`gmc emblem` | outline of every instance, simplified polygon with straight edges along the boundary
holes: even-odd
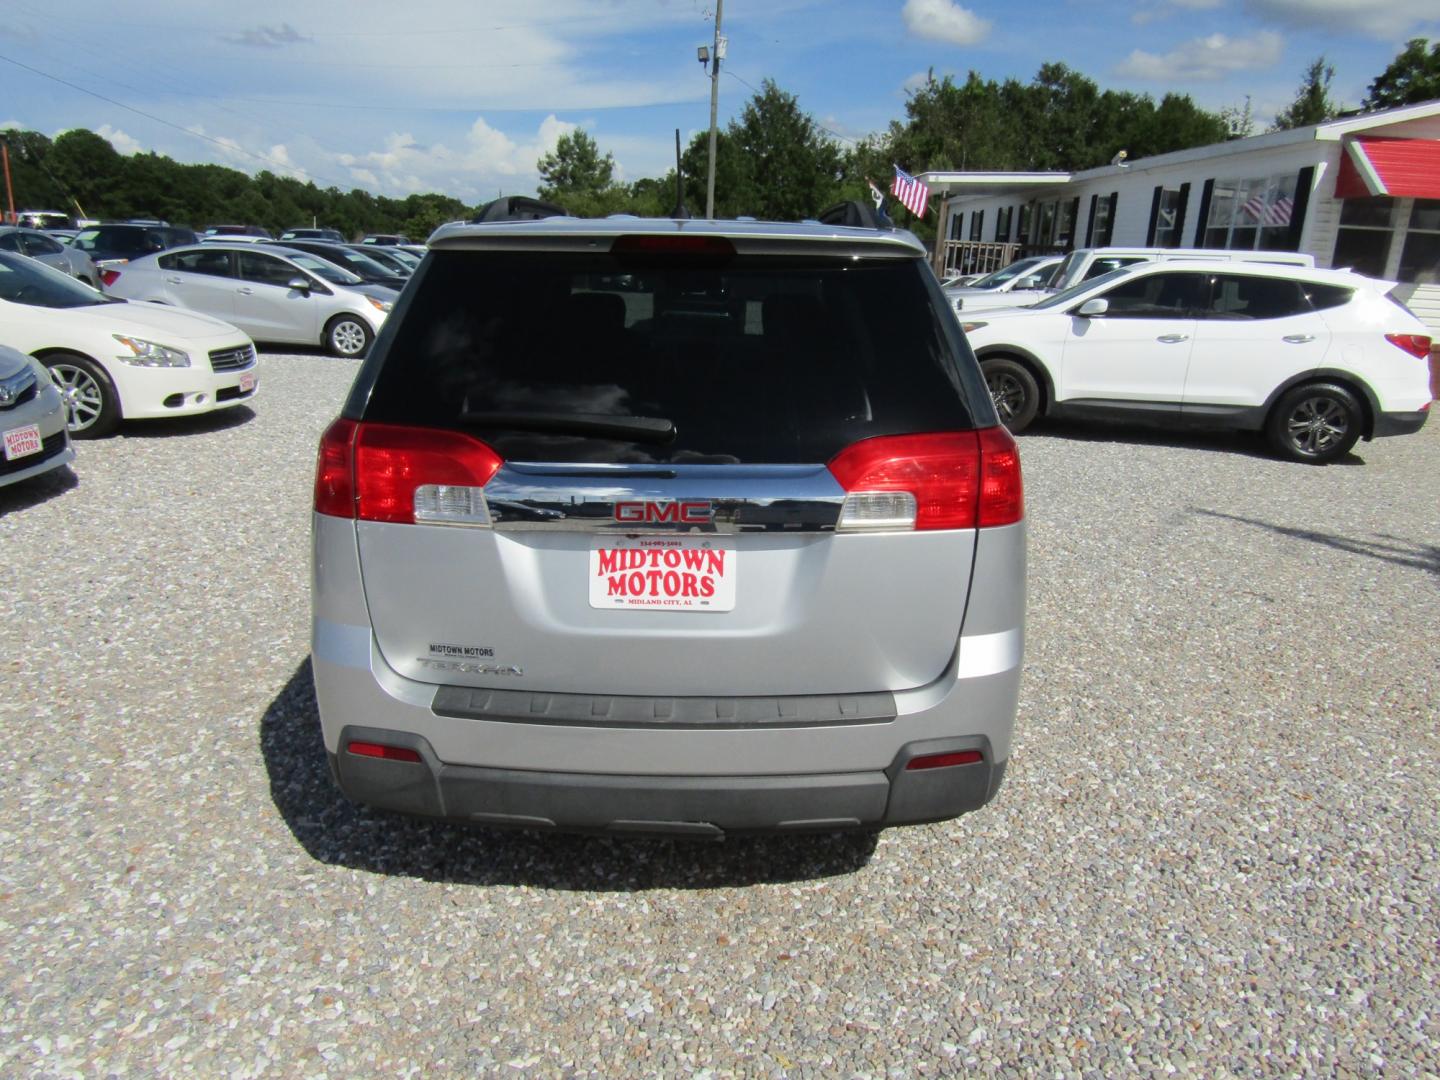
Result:
[[[630,501],[615,503],[614,517],[617,522],[630,523],[658,523],[707,524],[712,521],[714,514],[710,501],[671,501],[663,502],[641,501]]]

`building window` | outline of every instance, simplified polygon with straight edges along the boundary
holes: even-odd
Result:
[[[1171,248],[1183,246],[1182,234],[1183,226],[1183,197],[1180,189],[1163,189],[1161,195],[1156,220],[1154,239],[1154,247]],[[1212,200],[1212,217],[1214,204]]]
[[[1113,225],[1112,208],[1114,195],[1100,197],[1095,203],[1094,216],[1091,232],[1091,245],[1101,247],[1110,246],[1113,233]]]
[[[949,239],[955,241],[963,240],[963,227],[964,211],[959,211],[952,214],[950,221],[950,234]]]
[[[1400,282],[1420,284],[1440,284],[1440,199],[1416,199],[1411,210],[1397,277]]]
[[[1291,222],[1294,209],[1296,175],[1289,174],[1249,180],[1217,180],[1214,185],[1205,234],[1204,247],[1237,250],[1288,250],[1290,246]]]
[[[1336,268],[1349,268],[1367,276],[1384,277],[1394,231],[1395,201],[1392,197],[1381,196],[1381,197],[1343,199],[1335,249],[1331,265]]]
[[[1018,224],[1016,232],[1016,240],[1023,244],[1029,244],[1032,240],[1032,232],[1034,220],[1034,207],[1030,204],[1026,204],[1019,207]]]
[[[1013,211],[1014,207],[1005,207],[997,210],[995,240],[1002,243],[1009,242]]]
[[[971,241],[980,241],[982,237],[984,210],[977,210],[972,213],[969,237]]]
[[[1074,230],[1078,213],[1078,199],[1066,200],[1060,203],[1056,212],[1056,225],[1054,242],[1056,246],[1068,248],[1073,246]]]

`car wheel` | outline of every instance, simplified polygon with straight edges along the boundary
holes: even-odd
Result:
[[[1009,358],[994,358],[981,361],[981,368],[993,403],[1000,420],[1013,433],[1019,433],[1029,426],[1037,414],[1039,403],[1039,390],[1034,375],[1022,364]]]
[[[78,355],[61,353],[46,357],[43,361],[60,391],[67,411],[67,425],[70,435],[75,438],[97,438],[112,434],[121,419],[119,399],[114,384],[102,368],[92,360]]]
[[[1360,436],[1363,422],[1363,411],[1354,394],[1340,385],[1320,383],[1295,387],[1282,396],[1273,409],[1267,422],[1266,432],[1271,445],[1281,456],[1294,461],[1313,464],[1327,464],[1347,454]]]
[[[365,355],[373,339],[373,333],[363,319],[352,315],[342,315],[334,318],[327,325],[325,331],[325,345],[332,354],[343,357],[359,357]]]

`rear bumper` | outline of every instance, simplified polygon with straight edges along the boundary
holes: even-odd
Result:
[[[438,759],[426,739],[411,733],[349,725],[341,731],[339,751],[330,755],[331,770],[340,789],[354,801],[397,812],[495,826],[594,832],[634,832],[713,837],[729,833],[827,831],[885,827],[947,820],[985,805],[999,790],[1007,763],[992,761],[988,740],[979,736],[906,744],[887,769],[847,773],[749,776],[646,776],[516,770],[448,764]],[[348,752],[352,739],[414,749],[420,762],[386,760]],[[982,761],[942,768],[908,770],[905,766],[917,756],[978,750]]]
[[[1429,414],[1429,407],[1420,410],[1401,412],[1382,412],[1377,414],[1374,426],[1374,437],[1380,437],[1413,434],[1421,430],[1427,421]]]

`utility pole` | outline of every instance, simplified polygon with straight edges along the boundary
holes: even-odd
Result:
[[[723,0],[717,0],[715,24],[714,46],[711,59],[711,78],[710,119],[708,153],[708,169],[706,211],[706,219],[714,220],[714,202],[717,131],[718,83],[720,73],[722,37],[721,32],[721,24],[723,9]]]

